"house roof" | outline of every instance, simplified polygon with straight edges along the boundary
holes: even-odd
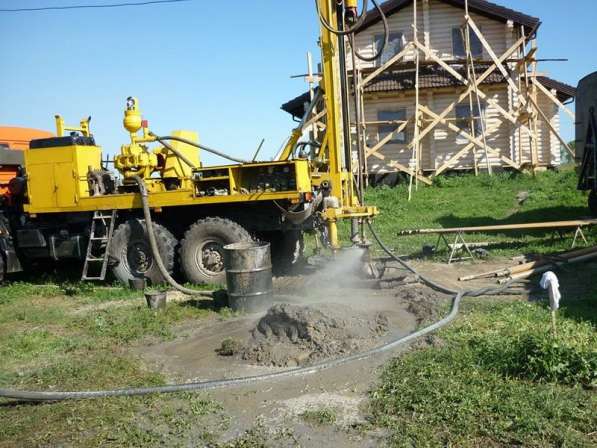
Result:
[[[416,68],[407,68],[393,71],[379,75],[365,87],[365,93],[369,93],[392,92],[414,90],[416,78]],[[426,89],[459,86],[463,84],[444,68],[433,65],[421,67],[419,71],[419,84],[421,89]],[[494,84],[506,82],[504,77],[499,71],[495,71],[483,81],[482,84]],[[466,67],[461,65],[459,66],[453,66],[454,70],[460,73],[463,77],[467,78]],[[488,68],[488,65],[482,64],[478,64],[475,69],[479,76]]]
[[[527,33],[536,31],[541,23],[540,19],[484,0],[468,0],[469,6],[469,11],[491,19],[500,21],[505,23],[510,20],[517,24],[525,27]],[[389,0],[384,2],[381,7],[387,16],[391,15],[399,11],[413,2],[413,0]],[[380,21],[381,17],[377,9],[372,9],[368,14],[359,32],[364,30],[374,25]],[[465,0],[437,0],[452,6],[465,9]]]
[[[544,86],[549,90],[553,89],[556,90],[556,94],[559,100],[563,102],[570,100],[575,98],[577,89],[574,87],[559,81],[553,79],[548,77],[541,76],[536,79]]]
[[[391,93],[415,90],[415,69],[408,68],[381,74],[365,87],[365,94]],[[421,89],[429,89],[464,86],[451,74],[441,67],[433,66],[421,67],[419,80]],[[547,77],[537,77],[543,86],[549,89],[555,89],[557,97],[563,102],[573,99],[576,95],[576,88],[569,85]],[[305,103],[310,102],[310,93],[306,92],[282,105],[282,109],[297,118],[302,118],[305,112]],[[495,71],[483,81],[482,85],[499,84],[507,82],[499,71]],[[466,76],[464,67],[454,66],[455,70]],[[480,74],[488,67],[484,65],[480,65],[475,68]]]

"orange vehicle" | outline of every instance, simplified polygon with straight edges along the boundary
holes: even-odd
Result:
[[[52,133],[41,130],[17,127],[4,127],[0,126],[0,196],[10,196],[8,185],[11,179],[15,178],[18,174],[19,167],[23,165],[23,158],[22,151],[28,148],[31,140],[45,138],[53,137]]]

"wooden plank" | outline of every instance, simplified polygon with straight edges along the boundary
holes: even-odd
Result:
[[[324,110],[320,112],[313,117],[303,125],[302,126],[303,129],[306,129],[312,125],[316,123],[328,113],[326,112],[328,111]]]
[[[461,158],[465,156],[475,145],[474,143],[470,143],[454,155],[447,161],[442,164],[432,175],[431,178],[436,177],[440,175],[440,174],[451,166]]]
[[[519,95],[519,99],[523,105],[526,105],[526,101],[522,95],[521,96],[518,88],[512,79],[509,73],[505,68],[502,63],[497,56],[479,29],[476,25],[474,21],[470,16],[466,15],[465,18],[471,28],[477,36],[492,60],[504,77],[513,90]]]
[[[540,108],[535,100],[531,97],[529,97],[530,101],[546,123],[552,132],[566,149],[574,158],[576,156],[575,152],[571,149],[567,142],[566,143],[560,134],[555,128],[549,119],[545,114]]]
[[[452,103],[442,111],[439,115],[444,120],[450,112],[461,102],[466,99],[474,87],[469,84],[468,88],[459,96],[457,100]],[[509,48],[500,59],[502,61],[506,60],[513,52],[517,50],[519,46],[525,42],[525,38],[521,37],[518,41]],[[492,66],[488,67],[485,71],[477,80],[477,85],[479,85],[497,69],[494,63]],[[440,120],[436,119],[419,134],[419,139],[422,139],[440,123]],[[517,125],[517,119],[501,108],[496,108],[500,113],[505,112],[507,119]],[[492,105],[500,107],[496,102],[487,100]],[[414,145],[413,141],[410,145]]]
[[[495,232],[507,230],[528,230],[559,229],[585,227],[597,225],[597,219],[589,220],[557,221],[549,222],[529,223],[498,225],[451,228],[423,229],[402,230],[397,235],[435,234],[466,233],[476,233]]]
[[[401,124],[398,128],[390,133],[376,144],[373,148],[366,148],[366,159],[372,155],[373,155],[382,160],[386,160],[384,156],[378,153],[379,150],[393,138],[397,134],[403,131],[407,126],[412,117],[406,121]]]
[[[542,84],[536,77],[532,77],[531,80],[543,93],[565,112],[574,120],[576,119],[575,113],[568,108],[554,95],[544,86]]]
[[[453,124],[442,119],[439,121],[448,126],[449,129],[465,138],[476,145],[482,148],[483,146],[483,142],[464,131]],[[500,158],[504,162],[509,165],[518,170],[520,169],[520,165],[517,164],[509,158],[501,154],[500,149],[495,149],[487,145],[487,151]],[[421,110],[431,116],[437,119],[439,116],[424,106],[420,106]]]
[[[362,89],[370,82],[380,74],[387,70],[389,67],[401,59],[404,58],[412,46],[412,42],[408,42],[405,46],[401,52],[400,52],[380,67],[367,76],[361,83],[360,88]]]
[[[475,147],[475,143],[471,142],[445,162],[433,173],[431,177],[436,177],[440,175],[440,174],[451,166]],[[494,126],[494,127],[485,132],[489,133],[493,132],[498,128]],[[488,164],[490,164],[488,151],[486,151],[486,156]]]
[[[428,185],[432,185],[432,181],[425,177],[415,173],[414,171],[409,168],[403,165],[396,161],[391,161],[388,165],[391,167],[396,168],[410,175],[410,176],[418,178],[418,180]]]

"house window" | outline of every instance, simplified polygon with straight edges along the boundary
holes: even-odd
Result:
[[[389,61],[390,59],[402,51],[403,47],[403,33],[399,32],[393,32],[389,34],[388,44],[385,48],[379,60],[379,65],[382,65]],[[374,54],[376,54],[382,47],[385,36],[385,34],[380,34],[374,36]]]
[[[453,53],[454,57],[462,58],[466,58],[465,41],[465,37],[464,33],[467,32],[460,27],[452,29]],[[470,30],[470,38],[471,52],[473,57],[478,58],[483,57],[483,46],[479,38],[474,31]]]
[[[473,115],[471,124],[471,109],[469,105],[463,105],[457,106],[455,111],[456,117],[456,125],[465,132],[476,137],[482,136],[483,128],[482,120],[486,110],[485,105],[482,104],[480,112],[478,106],[474,105],[472,109]],[[468,143],[470,141],[465,137],[458,134],[457,143],[460,144]],[[474,127],[474,134],[473,131],[472,123]]]
[[[406,121],[406,108],[393,111],[378,111],[378,121],[382,122],[395,121]],[[403,124],[401,123],[393,123],[389,124],[378,124],[378,137],[380,141],[387,137],[391,133]],[[388,144],[406,144],[406,133],[404,130],[398,133],[395,133],[393,137],[388,142]]]

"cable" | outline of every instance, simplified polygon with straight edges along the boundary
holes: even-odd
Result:
[[[220,151],[181,137],[171,136],[158,136],[152,133],[149,134],[156,139],[156,140],[164,145],[164,141],[168,141],[168,140],[181,142],[200,149],[218,156],[228,160],[233,161],[239,163],[249,163],[248,161],[234,157]],[[188,159],[184,162],[188,164]],[[171,147],[167,149],[173,150]]]
[[[464,297],[476,297],[489,294],[499,294],[505,291],[511,286],[512,282],[502,286],[485,288],[473,291],[457,291],[439,284],[419,274],[417,270],[403,260],[392,253],[376,234],[370,222],[367,222],[374,237],[391,258],[397,261],[410,271],[416,274],[425,283],[434,288],[454,295],[450,312],[442,319],[424,328],[404,337],[395,339],[375,348],[356,354],[328,361],[319,362],[311,366],[294,368],[274,373],[228,379],[210,380],[206,381],[144,388],[133,388],[98,391],[66,392],[41,392],[0,389],[0,397],[29,401],[56,401],[88,399],[110,397],[137,396],[153,394],[172,393],[191,391],[208,390],[238,386],[264,381],[313,374],[323,370],[366,359],[378,354],[390,351],[398,347],[444,327],[455,319],[458,314],[461,301]]]
[[[4,9],[0,9],[0,12],[32,12],[37,11],[60,10],[87,9],[112,8],[135,6],[144,6],[157,4],[178,3],[192,1],[194,0],[151,0],[151,1],[119,3],[113,4],[91,5],[81,5],[59,6],[55,6],[32,8]]]
[[[143,179],[138,176],[131,177],[137,182],[141,195],[143,210],[148,237],[153,257],[163,277],[172,287],[185,294],[195,296],[213,297],[214,291],[199,291],[184,287],[174,280],[164,265],[160,255],[153,227],[153,222],[149,205],[147,188]]]

